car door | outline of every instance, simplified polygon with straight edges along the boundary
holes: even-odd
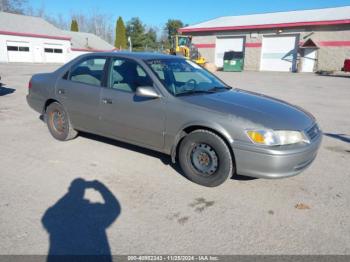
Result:
[[[138,97],[135,93],[137,86],[153,86],[154,84],[151,78],[145,71],[140,64],[133,60],[124,58],[112,58],[110,64],[107,88],[102,88],[101,93],[101,105],[100,110],[101,128],[103,128],[103,133],[108,135],[139,144],[159,149],[163,148],[164,140],[163,133],[165,124],[164,101],[160,98],[150,98]]]
[[[72,66],[71,70],[65,74],[63,78],[58,81],[56,85],[56,95],[58,99],[63,105],[68,112],[71,121],[74,128],[85,131],[95,132],[99,132],[98,126],[99,116],[99,110],[101,86],[106,85],[105,68],[107,65],[107,58],[103,57],[90,57],[79,61],[76,65]]]

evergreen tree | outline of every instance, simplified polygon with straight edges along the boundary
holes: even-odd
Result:
[[[141,21],[138,17],[135,17],[128,21],[126,29],[128,38],[129,37],[131,37],[132,44],[133,46],[133,50],[137,51],[141,51],[144,50],[145,46],[145,27]]]
[[[153,50],[157,49],[158,44],[157,43],[157,34],[155,30],[156,29],[150,28],[146,34],[145,33],[145,38],[144,45],[147,50]]]
[[[78,32],[79,30],[78,24],[76,19],[73,19],[71,23],[71,31]]]
[[[127,38],[125,25],[123,20],[122,17],[119,17],[116,24],[115,35],[115,42],[114,44],[116,48],[122,49],[126,49],[127,47]]]

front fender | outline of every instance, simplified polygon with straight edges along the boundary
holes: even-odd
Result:
[[[229,144],[233,143],[234,139],[232,137],[226,130],[226,129],[217,123],[202,121],[193,121],[195,122],[190,122],[185,124],[178,130],[176,135],[175,135],[173,144],[172,145],[170,153],[172,161],[174,164],[176,162],[177,148],[181,140],[188,134],[188,130],[192,131],[200,129],[203,129],[210,130],[218,134],[226,140]]]

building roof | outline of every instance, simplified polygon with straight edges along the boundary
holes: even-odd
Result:
[[[110,51],[115,49],[115,47],[99,37],[91,33],[80,32],[64,31],[63,30],[64,34],[71,36],[71,44],[72,50],[80,51]]]
[[[70,40],[71,42],[72,49],[80,50],[85,51],[102,51],[113,50],[114,47],[94,34],[89,33],[77,32],[65,31],[58,28],[48,22],[42,18],[38,17],[15,14],[4,12],[0,12],[0,34],[21,36],[46,38],[53,39]]]
[[[21,36],[38,37],[56,39],[66,40],[70,40],[70,37],[61,30],[57,28],[42,18],[38,17],[15,14],[4,12],[0,12],[0,34],[16,35]]]
[[[259,29],[282,27],[294,27],[312,25],[323,25],[346,24],[350,24],[350,6],[343,6],[345,7],[340,7],[319,9],[296,11],[269,13],[248,15],[236,16],[229,16],[221,17],[197,24],[182,28],[178,31],[183,32],[219,31],[232,30]]]

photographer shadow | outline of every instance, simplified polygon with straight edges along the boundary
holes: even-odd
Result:
[[[11,94],[15,92],[16,90],[16,89],[5,87],[0,83],[0,96],[3,96]]]
[[[42,224],[49,234],[50,244],[47,260],[48,262],[57,261],[112,261],[111,252],[106,233],[106,229],[114,222],[121,212],[121,208],[119,202],[112,193],[105,185],[98,181],[91,182],[78,178],[73,181],[70,186],[68,192],[51,207],[47,210],[42,218]],[[105,203],[93,203],[83,197],[86,189],[93,189],[100,193]]]

